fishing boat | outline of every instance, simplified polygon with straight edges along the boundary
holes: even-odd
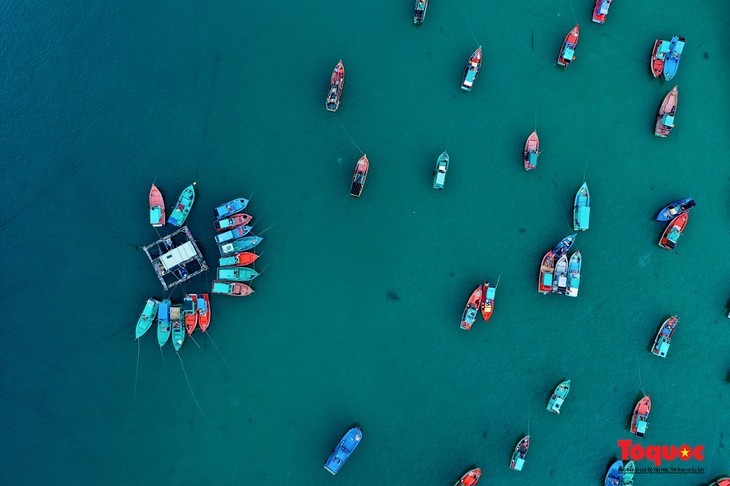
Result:
[[[154,321],[160,302],[150,297],[146,302],[145,306],[137,322],[135,332],[135,339],[138,339],[148,331]]]
[[[329,111],[336,112],[339,107],[342,94],[344,88],[345,74],[344,66],[342,60],[339,60],[332,73],[328,93],[326,100],[326,109]]]
[[[212,293],[233,296],[248,296],[255,291],[248,285],[237,282],[226,282],[214,279],[212,287]]]
[[[580,30],[578,25],[574,26],[566,36],[562,45],[556,62],[561,66],[567,67],[576,59],[575,52],[579,39]]]
[[[157,335],[159,346],[163,347],[169,339],[171,334],[170,315],[171,299],[164,299],[160,304],[158,308],[157,319],[158,320]]]
[[[483,285],[479,285],[472,293],[469,298],[463,313],[460,326],[463,329],[469,331],[476,319],[482,301],[483,293]]]
[[[572,297],[577,297],[579,292],[580,278],[580,274],[582,262],[582,257],[580,251],[576,251],[570,258],[568,266],[567,285],[566,295]]]
[[[186,334],[184,325],[181,319],[181,313],[182,309],[180,305],[172,305],[170,311],[171,327],[172,331],[171,332],[173,345],[176,352],[180,349],[184,342]]]
[[[677,242],[679,237],[683,232],[688,220],[689,212],[685,212],[676,217],[668,224],[661,237],[659,242],[659,246],[667,250],[671,250],[675,248]]]
[[[555,267],[555,263],[553,251],[552,250],[546,253],[541,262],[538,283],[538,292],[545,294],[552,292],[553,275]]]
[[[209,296],[206,292],[205,294],[197,294],[196,299],[197,304],[198,324],[202,332],[206,332],[206,331],[210,324],[211,316],[211,310]]]
[[[363,155],[356,164],[352,180],[350,195],[356,197],[360,197],[364,187],[369,169],[369,161],[366,155]]]
[[[673,36],[670,42],[670,49],[663,66],[663,75],[666,81],[670,81],[677,72],[686,38],[677,36]]]
[[[248,267],[221,267],[217,269],[217,279],[228,281],[245,282],[251,281],[259,275],[257,271]]]
[[[539,151],[539,138],[536,131],[533,131],[529,136],[526,141],[523,153],[523,163],[525,171],[534,170],[537,166]]]
[[[348,430],[331,453],[324,466],[327,471],[334,475],[338,473],[341,468],[362,440],[362,432],[360,428],[356,426]]]
[[[669,350],[671,342],[671,339],[675,330],[679,320],[677,316],[672,316],[665,320],[658,331],[651,349],[652,354],[660,357],[665,358]]]
[[[623,472],[623,464],[622,460],[618,460],[612,464],[609,468],[604,480],[604,486],[621,486],[622,482]]]
[[[150,218],[150,224],[154,227],[162,227],[165,223],[165,207],[163,198],[159,190],[154,183],[152,184],[149,196]]]
[[[590,194],[586,183],[584,182],[578,191],[574,199],[573,222],[575,231],[584,231],[589,229],[590,207]]]
[[[252,226],[243,225],[215,236],[215,240],[217,244],[221,244],[229,241],[241,238],[248,234],[252,230]]]
[[[446,151],[445,151],[438,157],[434,173],[433,184],[433,189],[443,189],[448,169],[449,163],[449,157]]]
[[[419,25],[422,24],[425,18],[428,6],[429,0],[415,0],[414,16],[413,20],[415,24]]]
[[[528,435],[519,441],[515,447],[510,464],[510,468],[514,470],[521,471],[524,464],[527,452],[528,452],[530,440],[530,436]]]
[[[725,478],[721,478],[714,482],[709,485],[710,486],[730,486],[730,477],[723,477]]]
[[[558,259],[569,251],[575,241],[576,237],[577,237],[577,233],[565,237],[557,244],[553,250],[554,258]]]
[[[552,293],[561,294],[565,294],[567,290],[568,259],[567,254],[563,254],[557,261],[555,265],[554,275],[553,280]]]
[[[596,0],[596,1],[592,17],[592,21],[600,24],[604,24],[612,2],[612,0]]]
[[[621,486],[633,486],[633,478],[636,472],[635,463],[632,461],[628,461],[623,468],[623,475],[621,481]]]
[[[252,252],[239,252],[241,253],[236,253],[232,256],[222,257],[219,260],[219,266],[246,266],[251,264],[256,261],[259,256]]]
[[[236,214],[230,217],[219,220],[214,221],[214,229],[218,232],[229,230],[240,226],[247,225],[251,221],[253,217],[247,214]]]
[[[696,204],[693,198],[689,197],[674,202],[666,206],[660,210],[656,218],[659,221],[669,221],[673,219],[677,216],[687,212],[692,208],[696,206]]]
[[[482,56],[482,48],[480,45],[470,57],[466,65],[461,85],[461,89],[470,92],[481,70]]]
[[[226,256],[234,253],[247,251],[255,247],[263,241],[264,237],[254,236],[247,236],[243,238],[219,245],[219,249],[221,256]]]
[[[568,395],[570,390],[570,379],[562,382],[555,388],[554,392],[551,396],[547,405],[547,410],[552,413],[560,414],[561,407],[565,399]]]
[[[663,74],[665,61],[670,52],[670,42],[660,39],[656,39],[652,51],[650,62],[650,68],[654,78],[660,78]]]
[[[648,427],[648,418],[651,407],[650,395],[645,395],[636,405],[632,416],[630,429],[632,434],[636,435],[638,437],[643,438]]]
[[[220,205],[214,209],[214,216],[216,220],[227,218],[244,210],[249,202],[249,200],[244,198],[237,198],[226,203]]]
[[[482,474],[482,470],[479,468],[474,468],[469,471],[462,476],[453,486],[476,486],[478,483]]]
[[[197,294],[188,294],[184,296],[183,305],[183,322],[188,335],[192,334],[196,327],[198,322],[197,311]]]
[[[659,109],[656,120],[655,129],[655,135],[659,137],[666,138],[674,127],[675,115],[678,102],[678,88],[676,85],[665,97]]]
[[[483,318],[485,322],[488,322],[492,315],[494,310],[494,300],[496,292],[496,286],[491,286],[489,282],[485,282],[483,288],[483,300],[481,306],[481,313]]]
[[[183,225],[189,214],[195,199],[195,188],[196,182],[186,187],[181,194],[171,214],[168,219],[168,224],[179,227]]]

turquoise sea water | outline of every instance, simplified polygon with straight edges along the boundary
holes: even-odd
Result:
[[[590,23],[591,0],[571,3],[582,32],[575,63],[564,72],[555,66],[558,47],[575,22],[569,1],[432,1],[423,27],[412,26],[412,2],[376,0],[363,4],[335,2],[65,2],[6,2],[0,36],[1,163],[4,337],[0,353],[1,473],[3,484],[134,484],[449,485],[474,464],[485,469],[485,484],[599,484],[618,453],[617,440],[631,438],[627,423],[643,388],[654,399],[646,445],[705,445],[705,460],[664,465],[702,467],[703,475],[637,475],[637,485],[701,485],[730,472],[729,321],[724,314],[728,294],[729,172],[724,141],[730,136],[727,1],[614,2],[605,26]],[[252,298],[213,297],[211,335],[186,344],[180,354],[204,418],[192,398],[179,361],[170,347],[161,355],[152,331],[140,341],[138,380],[134,325],[147,297],[164,295],[140,247],[158,238],[147,222],[147,194],[154,179],[170,207],[186,184],[197,180],[198,197],[188,222],[212,268],[218,262],[211,221],[215,204],[254,193],[250,208],[264,241]],[[576,239],[584,260],[581,295],[576,299],[536,293],[537,268],[543,254],[570,231],[571,204],[585,173],[592,195],[591,229]],[[652,136],[656,108],[673,84],[650,78],[648,60],[653,39],[684,34],[688,42],[675,82],[680,86],[676,126],[668,140]],[[662,206],[689,194],[698,201],[675,252],[662,251],[656,244],[664,226],[651,219]],[[465,301],[478,282],[500,278],[494,317],[466,332],[457,327]],[[364,442],[334,479],[321,467],[332,447],[353,422],[363,425]],[[330,71],[341,57],[348,73],[341,108],[335,115],[323,109]],[[647,351],[661,322],[672,313],[681,318],[668,359],[660,360]],[[464,63],[479,41],[485,48],[484,68],[471,94],[458,90]],[[360,154],[340,124],[372,161],[362,199],[348,196],[351,173]],[[525,173],[520,162],[525,137],[537,126],[543,149],[537,172]],[[543,409],[553,387],[567,377],[574,385],[559,417]],[[430,188],[435,158],[447,147],[452,160],[444,192]],[[533,441],[522,473],[507,469],[514,444],[529,431]],[[206,292],[211,274],[188,282],[187,291]]]

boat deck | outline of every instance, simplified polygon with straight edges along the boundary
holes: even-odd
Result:
[[[142,248],[148,257],[159,280],[165,290],[175,286],[209,269],[187,225],[174,232]]]

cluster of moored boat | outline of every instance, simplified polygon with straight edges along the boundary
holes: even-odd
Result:
[[[186,334],[191,335],[197,327],[205,334],[210,324],[211,316],[211,309],[209,295],[205,294],[186,294],[182,304],[173,304],[169,297],[160,301],[153,298],[148,299],[136,325],[135,334],[135,339],[138,339],[150,329],[155,320],[157,320],[157,333],[158,343],[161,348],[172,338],[173,346],[176,352],[182,347]]]
[[[674,249],[679,238],[684,231],[687,224],[690,209],[696,205],[694,198],[685,198],[674,202],[664,207],[657,215],[656,220],[660,221],[669,222],[662,234],[659,241],[659,246],[665,249],[670,250]]]

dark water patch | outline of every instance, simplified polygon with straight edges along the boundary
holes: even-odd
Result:
[[[429,52],[427,52],[427,57],[428,61],[431,61],[432,59],[432,54],[429,50]]]
[[[390,301],[398,301],[401,299],[400,298],[397,292],[393,290],[389,290],[386,295],[387,299]]]
[[[526,232],[526,228],[522,227],[521,228],[520,227],[518,231],[519,233],[520,234],[524,234]]]
[[[703,58],[706,60],[710,59],[709,58],[709,54],[706,50],[704,53],[703,51]]]
[[[482,434],[482,438],[487,438],[488,430],[486,429],[484,430],[483,430]]]
[[[452,279],[455,275],[453,271],[451,272],[450,273],[450,277],[452,277]]]

